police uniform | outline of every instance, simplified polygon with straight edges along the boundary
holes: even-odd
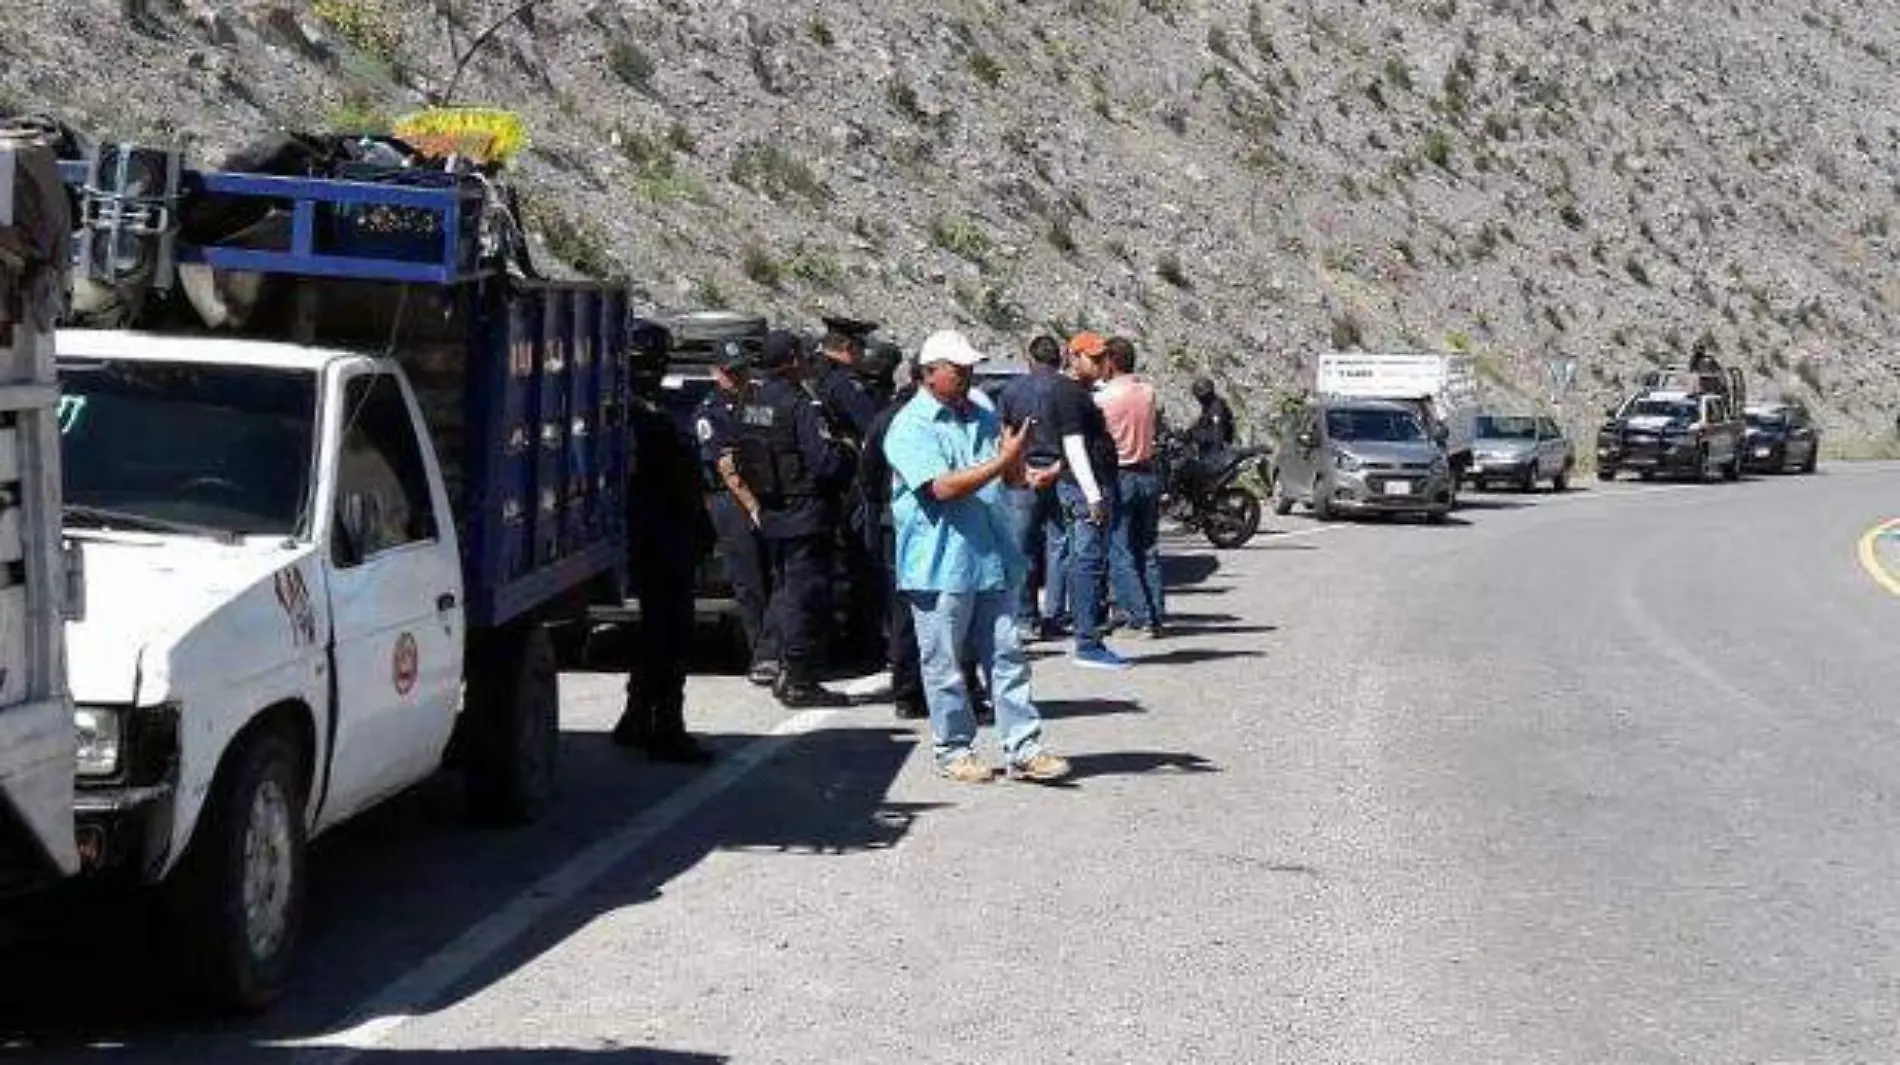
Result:
[[[761,503],[760,530],[768,548],[773,577],[768,616],[780,635],[782,671],[774,691],[787,706],[835,705],[840,698],[817,685],[816,674],[825,621],[829,610],[829,582],[832,539],[837,533],[825,494],[835,491],[843,465],[839,446],[828,436],[819,405],[785,374],[798,362],[800,343],[791,333],[775,331],[767,336],[760,358],[763,379],[749,386],[738,407],[734,454],[741,479]]]
[[[627,416],[635,454],[626,500],[630,548],[629,573],[640,608],[640,635],[636,657],[628,679],[626,708],[612,735],[617,744],[643,749],[653,760],[689,763],[707,762],[711,756],[686,733],[683,717],[684,692],[693,623],[693,577],[703,519],[702,484],[692,443],[655,398],[670,350],[670,334],[656,323],[639,322],[634,329],[633,378],[636,396]]]
[[[767,612],[770,592],[767,549],[758,529],[740,501],[728,491],[718,469],[719,460],[736,449],[740,394],[715,387],[701,402],[694,412],[694,427],[706,489],[712,493],[710,517],[725,570],[732,587],[749,654],[750,677],[756,682],[770,684],[779,673],[779,642]],[[730,373],[744,374],[748,359],[735,343],[720,355],[720,367]]]

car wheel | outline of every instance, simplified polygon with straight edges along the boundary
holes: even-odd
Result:
[[[228,755],[181,864],[166,882],[165,899],[171,916],[172,954],[182,980],[192,993],[214,1008],[256,1013],[276,999],[288,974],[300,932],[305,896],[305,835],[302,762],[297,744],[282,732],[268,727],[254,733]]]
[[[1537,486],[1537,465],[1533,461],[1527,468],[1518,486],[1521,492],[1528,493],[1535,493]]]
[[[1739,451],[1732,455],[1730,461],[1723,467],[1722,476],[1725,481],[1734,482],[1740,479],[1742,472],[1742,458]]]
[[[1560,493],[1567,491],[1569,483],[1570,467],[1565,465],[1553,478],[1552,487],[1553,492]]]
[[[1818,439],[1811,447],[1808,455],[1801,469],[1802,474],[1812,474],[1817,471],[1818,463]]]
[[[1601,482],[1611,482],[1615,480],[1617,475],[1617,469],[1612,466],[1610,467],[1599,467],[1596,472],[1597,480]]]

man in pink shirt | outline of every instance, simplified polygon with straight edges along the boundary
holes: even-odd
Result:
[[[1114,598],[1127,617],[1131,628],[1151,638],[1161,635],[1165,616],[1159,548],[1161,482],[1154,461],[1160,414],[1156,390],[1135,372],[1135,350],[1131,341],[1117,335],[1106,343],[1107,377],[1094,393],[1117,449],[1119,502],[1113,513],[1108,566]]]

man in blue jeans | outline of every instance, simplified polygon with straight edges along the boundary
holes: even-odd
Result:
[[[1074,617],[1074,642],[1070,662],[1085,668],[1120,670],[1128,668],[1128,662],[1106,646],[1106,576],[1110,532],[1113,526],[1118,486],[1117,453],[1104,416],[1092,397],[1092,387],[1106,375],[1106,341],[1098,333],[1084,332],[1072,337],[1069,344],[1070,372],[1057,378],[1050,407],[1065,460],[1057,494],[1068,523],[1069,595]]]
[[[1150,638],[1161,636],[1164,617],[1162,578],[1159,553],[1160,481],[1155,465],[1155,443],[1160,430],[1159,404],[1155,388],[1134,373],[1135,354],[1132,342],[1121,336],[1107,340],[1106,374],[1095,395],[1115,444],[1118,463],[1118,498],[1112,526],[1109,560],[1110,582],[1118,605],[1126,614],[1131,630]]]
[[[1028,561],[1030,576],[1019,589],[1015,615],[1019,639],[1054,638],[1067,608],[1067,569],[1066,534],[1054,480],[1046,488],[1007,488],[1017,542]],[[1054,337],[1044,335],[1036,337],[1028,347],[1029,371],[1003,387],[996,408],[1005,426],[1018,429],[1032,422],[1024,461],[1030,469],[1060,471],[1063,449],[1049,408],[1060,370],[1061,349]]]
[[[916,359],[923,372],[921,387],[891,422],[883,443],[892,474],[892,517],[895,528],[898,589],[912,607],[938,773],[959,782],[977,783],[991,781],[995,771],[973,754],[976,722],[970,710],[959,658],[966,649],[987,675],[1006,772],[1012,779],[1052,782],[1069,774],[1070,763],[1042,749],[1042,721],[1029,693],[1029,667],[1014,626],[1012,593],[1024,576],[1027,562],[1016,545],[1003,493],[1004,484],[1037,486],[1051,475],[1028,472],[1023,464],[1031,427],[1005,429],[993,410],[970,400],[971,369],[984,358],[960,332],[942,330],[927,337]]]

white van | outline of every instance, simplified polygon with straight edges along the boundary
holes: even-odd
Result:
[[[1319,359],[1315,392],[1324,397],[1385,399],[1404,402],[1425,413],[1425,400],[1430,400],[1430,418],[1444,429],[1443,445],[1455,476],[1461,478],[1471,462],[1480,404],[1474,361],[1470,356],[1450,354],[1369,354],[1355,352],[1322,354]]]

